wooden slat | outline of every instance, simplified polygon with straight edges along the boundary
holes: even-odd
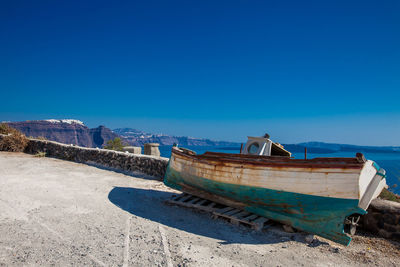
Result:
[[[231,207],[227,206],[229,207],[222,208],[214,212],[217,213],[222,214],[226,212],[230,211],[234,209],[235,208]]]
[[[199,202],[195,204],[201,206],[203,205],[201,204],[203,204],[208,201],[205,199],[203,199]]]
[[[246,211],[243,211],[237,214],[235,214],[232,216],[238,219],[242,219],[242,218],[247,216],[251,214],[252,213],[250,213]]]
[[[193,197],[195,198],[187,202],[189,204],[193,204],[201,199],[197,197]]]
[[[179,200],[180,202],[184,202],[192,197],[192,195],[189,195],[188,193],[188,195],[184,197]]]
[[[173,199],[174,201],[178,201],[182,198],[188,195],[189,194],[184,193],[179,195],[178,195],[174,198]]]
[[[221,215],[228,216],[232,216],[234,214],[241,212],[241,210],[235,209],[236,210],[229,211]]]
[[[217,204],[213,202],[208,205],[206,206],[210,208],[211,208],[215,206]]]
[[[260,216],[257,215],[255,214],[252,215],[242,219],[249,221],[250,221],[255,219]]]
[[[230,219],[231,223],[237,225],[239,225],[240,222],[248,224],[249,222],[250,221],[242,220],[242,218],[247,216],[251,214],[245,211],[243,211],[241,212],[237,214],[232,215],[232,217]]]
[[[213,207],[217,205],[216,201],[204,206],[203,204],[210,200],[198,197],[188,194],[183,194],[166,201],[167,203],[174,204],[181,206],[192,208],[209,212],[213,214],[212,217],[215,218],[221,217],[229,219],[231,223],[237,225],[241,223],[248,225],[253,229],[260,231],[265,227],[265,223],[268,222],[268,219],[255,214],[250,213],[241,209],[229,206],[224,206],[217,210]],[[184,202],[192,197],[191,201]]]

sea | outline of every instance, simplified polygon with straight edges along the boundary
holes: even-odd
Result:
[[[397,194],[400,194],[400,152],[382,153],[366,153],[362,152],[367,159],[375,161],[378,165],[386,170],[387,179],[387,183],[389,186],[389,190]],[[185,148],[195,151],[198,154],[202,154],[207,151],[213,152],[230,153],[240,153],[240,147],[226,147],[204,146],[185,146]],[[317,154],[307,153],[307,158],[328,157],[355,157],[357,151],[351,152],[345,152],[327,153],[321,154]],[[160,150],[161,156],[169,158],[171,154],[171,150],[172,146],[159,146]],[[304,159],[304,153],[292,153],[292,156],[297,159]]]

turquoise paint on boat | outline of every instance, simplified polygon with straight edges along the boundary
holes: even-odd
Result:
[[[245,210],[260,215],[292,226],[298,229],[318,235],[347,246],[351,242],[351,237],[344,233],[344,224],[345,218],[353,214],[366,214],[366,211],[358,207],[359,199],[348,199],[324,197],[274,190],[264,188],[223,183],[191,175],[185,174],[185,177],[175,170],[169,164],[166,173],[164,180],[165,185],[180,190],[182,189],[181,185],[188,185],[198,189],[238,201],[246,205]]]
[[[373,165],[375,169],[379,172],[380,168],[381,169],[379,165],[375,162],[373,162]]]
[[[386,172],[385,170],[382,174],[382,168],[375,162],[373,162],[373,166],[377,171],[377,175],[381,176],[383,180],[383,178],[386,178]]]

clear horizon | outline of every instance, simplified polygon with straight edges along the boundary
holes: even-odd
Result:
[[[354,1],[279,1],[203,1],[198,3],[185,1],[131,1],[111,4],[107,1],[70,1],[66,3],[42,1],[23,1],[3,3],[0,18],[0,86],[2,101],[0,108],[0,121],[16,121],[50,119],[79,119],[91,128],[103,125],[111,129],[127,127],[155,133],[242,142],[249,136],[258,136],[268,132],[273,140],[282,143],[295,143],[311,141],[360,145],[387,146],[400,146],[400,16],[400,1]]]

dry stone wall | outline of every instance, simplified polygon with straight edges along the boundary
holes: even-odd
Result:
[[[371,203],[368,209],[368,214],[362,216],[362,226],[364,229],[377,234],[385,238],[400,240],[400,203],[379,199],[374,199]]]
[[[141,155],[104,149],[88,148],[72,145],[68,145],[52,141],[35,139],[30,138],[27,146],[24,152],[32,154],[36,154],[40,152],[45,152],[47,156],[81,163],[85,163],[126,172],[129,173],[139,172],[156,177],[161,180],[164,176],[168,162],[167,158],[145,155]]]

